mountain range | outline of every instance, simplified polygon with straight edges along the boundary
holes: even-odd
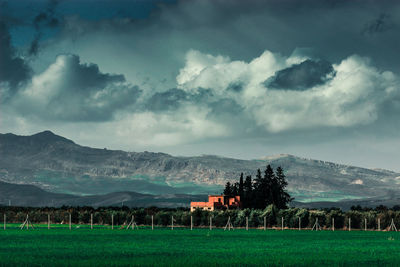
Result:
[[[281,166],[287,174],[288,190],[297,202],[308,203],[311,207],[315,203],[348,202],[377,200],[395,203],[396,196],[400,191],[400,174],[389,170],[362,168],[317,160],[307,159],[285,154],[250,160],[244,160],[208,155],[192,157],[179,157],[163,153],[143,152],[127,152],[119,150],[100,149],[81,146],[68,139],[47,131],[28,136],[20,136],[9,133],[0,135],[0,181],[0,203],[12,197],[9,192],[14,192],[14,201],[23,195],[28,196],[30,192],[37,197],[42,195],[43,205],[51,200],[54,203],[101,205],[115,205],[125,200],[133,205],[185,206],[193,199],[203,199],[207,193],[220,193],[227,181],[236,182],[241,172],[247,175],[254,175],[258,168],[263,169],[270,163],[274,168]],[[20,190],[14,186],[22,186]],[[41,199],[37,205],[42,204]]]

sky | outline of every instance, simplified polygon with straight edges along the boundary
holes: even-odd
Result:
[[[151,151],[183,156],[210,154],[245,159],[256,159],[282,153],[370,168],[382,168],[399,171],[400,145],[400,62],[399,57],[400,37],[400,1],[290,0],[245,1],[205,0],[167,1],[145,0],[51,0],[47,1],[3,0],[0,4],[0,132],[27,135],[48,130],[86,146],[131,151]]]

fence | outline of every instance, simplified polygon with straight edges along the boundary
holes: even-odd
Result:
[[[252,225],[249,225],[249,216],[245,216],[243,221],[240,217],[231,218],[231,216],[221,218],[212,213],[208,213],[207,220],[208,224],[203,223],[204,216],[198,217],[199,213],[193,213],[182,212],[180,216],[156,213],[151,215],[137,216],[133,214],[101,212],[89,213],[70,212],[62,211],[64,212],[42,213],[17,213],[7,212],[3,214],[3,229],[15,228],[26,229],[45,228],[49,229],[54,228],[66,228],[70,230],[74,229],[83,228],[93,229],[98,228],[119,229],[138,229],[139,227],[145,227],[153,230],[157,227],[168,227],[172,230],[179,228],[186,228],[192,230],[195,228],[208,228],[211,230],[218,228],[226,230],[231,230],[240,228],[245,230],[254,229],[259,229],[263,230],[272,229],[278,229],[283,230],[288,229],[321,231],[322,230],[342,230],[387,231],[397,231],[395,218],[381,215],[374,221],[368,220],[366,217],[362,218],[347,217],[347,220],[336,220],[340,217],[331,217],[331,221],[321,220],[322,216],[312,216],[311,220],[307,220],[303,217],[297,217],[297,225],[293,228],[293,216],[288,221],[282,216],[278,221],[275,217],[276,225],[269,225],[267,216],[251,218]],[[263,222],[256,225],[255,222]],[[170,223],[165,223],[167,219]]]

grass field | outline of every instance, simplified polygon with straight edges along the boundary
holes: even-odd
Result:
[[[369,266],[373,265],[390,266],[400,266],[400,233],[396,232],[334,231],[321,231],[317,232],[290,230],[244,230],[224,231],[220,229],[195,229],[191,231],[187,229],[155,229],[123,230],[99,228],[92,230],[84,228],[70,230],[65,226],[57,226],[52,229],[19,230],[15,227],[11,229],[4,230],[0,229],[0,266],[30,265],[61,266],[67,265],[114,266],[128,265],[147,266],[221,266],[243,265],[314,266]]]

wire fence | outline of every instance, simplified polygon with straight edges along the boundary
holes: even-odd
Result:
[[[143,229],[169,229],[173,230],[188,229],[207,229],[212,230],[216,229],[231,230],[239,229],[248,230],[252,229],[263,230],[304,230],[319,231],[323,230],[334,231],[340,230],[349,231],[397,231],[395,218],[386,218],[383,221],[379,218],[373,221],[363,218],[357,218],[356,222],[349,217],[346,221],[335,222],[335,217],[332,217],[329,223],[322,224],[319,218],[315,217],[313,221],[308,221],[306,225],[300,216],[297,219],[297,225],[293,228],[293,219],[286,221],[284,217],[276,218],[276,223],[272,225],[268,222],[267,217],[257,218],[259,225],[254,225],[254,217],[251,224],[249,224],[249,217],[244,217],[244,220],[240,221],[229,216],[223,220],[211,215],[207,217],[207,225],[202,219],[192,215],[188,216],[187,220],[182,221],[182,218],[178,218],[173,216],[159,218],[158,214],[141,217],[137,217],[133,214],[128,215],[116,213],[111,214],[98,212],[96,213],[83,213],[85,214],[67,212],[59,213],[48,213],[32,214],[19,212],[15,214],[11,213],[4,213],[2,225],[3,230],[14,229],[66,229],[70,230],[85,229],[102,229],[119,230],[124,229],[128,230]]]

